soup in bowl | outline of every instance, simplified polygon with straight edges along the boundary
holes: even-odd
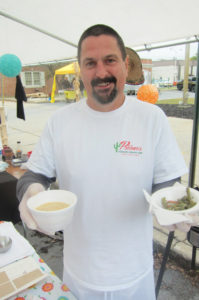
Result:
[[[39,193],[32,197],[28,199],[27,204],[29,210],[41,230],[50,233],[54,233],[58,231],[64,230],[71,222],[73,217],[74,211],[77,201],[77,196],[73,193],[69,191],[63,190],[48,190]]]

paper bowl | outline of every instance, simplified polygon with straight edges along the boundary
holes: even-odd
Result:
[[[29,210],[38,225],[40,229],[46,232],[53,233],[57,231],[60,231],[65,229],[67,225],[71,223],[73,217],[74,211],[77,201],[77,196],[73,193],[69,191],[63,190],[48,190],[39,193],[32,197],[28,199],[27,204]],[[37,207],[48,202],[63,202],[69,205],[68,207],[62,209],[51,211],[41,211],[37,209]]]
[[[151,199],[152,203],[151,204],[153,208],[157,208],[168,212],[181,214],[184,213],[193,213],[197,211],[199,211],[199,192],[196,190],[192,188],[190,188],[190,193],[193,201],[197,202],[196,203],[193,207],[185,210],[178,210],[172,211],[174,210],[169,210],[163,207],[161,202],[163,197],[165,197],[167,201],[168,200],[176,201],[186,195],[186,187],[180,186],[176,187],[170,187],[158,190],[158,191],[152,194]]]

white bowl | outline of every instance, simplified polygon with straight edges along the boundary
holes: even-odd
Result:
[[[176,201],[186,195],[186,187],[180,186],[176,186],[178,187],[170,187],[161,189],[156,192],[152,194],[151,198],[152,204],[151,202],[152,207],[157,208],[161,210],[168,211],[172,213],[176,213],[180,214],[187,213],[192,213],[198,211],[199,211],[199,192],[196,190],[192,188],[190,188],[190,193],[193,201],[197,202],[196,203],[193,207],[185,210],[174,210],[176,211],[165,209],[162,205],[162,198],[165,197],[166,199],[167,200]]]
[[[67,225],[71,223],[73,217],[74,211],[77,201],[77,196],[73,193],[69,191],[63,190],[48,190],[39,193],[32,197],[28,199],[27,204],[28,208],[39,227],[42,230],[49,233],[55,233],[56,231],[60,231],[65,229]],[[68,204],[69,206],[65,208],[59,210],[49,211],[42,211],[35,208],[47,202],[62,202]]]

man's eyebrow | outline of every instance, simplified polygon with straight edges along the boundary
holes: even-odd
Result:
[[[110,54],[106,55],[103,59],[106,59],[113,58],[117,59],[119,57],[115,54]],[[95,61],[95,58],[91,57],[88,57],[84,58],[82,62],[85,63],[92,61]]]
[[[115,58],[119,57],[115,54],[110,54],[106,56],[104,57],[106,58]]]
[[[91,57],[85,57],[87,58],[83,59],[83,63],[90,61],[93,61],[95,59]]]

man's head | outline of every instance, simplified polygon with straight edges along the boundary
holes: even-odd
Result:
[[[124,43],[122,39],[118,33],[112,28],[106,25],[102,24],[98,24],[88,28],[88,29],[83,32],[78,43],[78,61],[80,64],[81,48],[81,47],[83,40],[90,36],[108,35],[112,36],[116,39],[122,55],[123,60],[125,60],[126,56],[126,51]]]
[[[111,104],[110,110],[120,106],[124,100],[123,90],[127,75],[128,63],[124,44],[121,38],[115,30],[105,25],[94,25],[86,30],[81,37],[78,46],[78,58],[83,82],[87,91],[88,98],[87,102],[92,107],[100,110],[103,104],[103,110],[109,109],[105,105]]]

